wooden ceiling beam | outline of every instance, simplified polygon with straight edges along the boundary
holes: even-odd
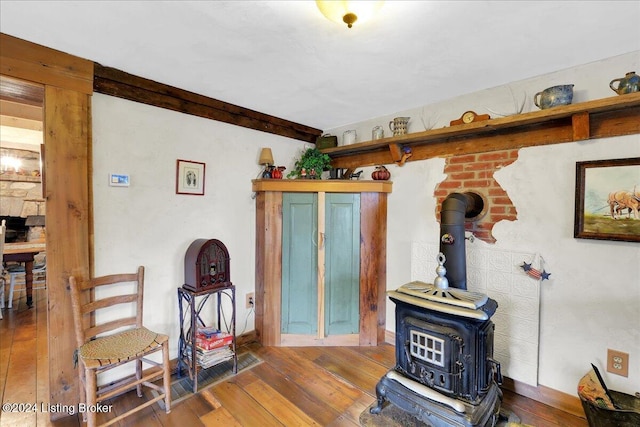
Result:
[[[130,74],[123,71],[94,63],[94,91],[100,93],[118,97],[141,103],[227,123],[260,131],[274,134],[306,142],[315,143],[317,137],[323,134],[321,130],[272,116],[174,87]]]

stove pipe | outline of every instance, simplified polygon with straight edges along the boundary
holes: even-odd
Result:
[[[482,198],[479,194],[470,192],[464,193],[453,193],[449,194],[442,204],[441,213],[441,227],[440,250],[445,256],[446,260],[444,265],[446,269],[446,277],[451,287],[466,290],[466,262],[465,239],[465,218],[472,218],[478,216],[485,206]]]

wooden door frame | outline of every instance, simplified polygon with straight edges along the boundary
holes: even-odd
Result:
[[[49,404],[74,405],[78,403],[79,392],[77,371],[73,362],[73,354],[76,347],[70,298],[68,290],[68,277],[73,274],[84,279],[91,276],[93,261],[92,217],[91,188],[91,97],[93,90],[93,62],[0,33],[0,74],[43,85],[45,90],[44,109],[45,179],[45,196],[47,207],[47,258],[49,358]],[[52,412],[51,419],[62,418],[68,414]]]

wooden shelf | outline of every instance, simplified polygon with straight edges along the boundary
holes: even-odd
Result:
[[[396,163],[402,165],[403,148],[408,147],[412,153],[408,161],[501,150],[618,136],[640,133],[640,93],[633,93],[624,95],[488,120],[480,122],[452,126],[404,135],[320,150],[331,157],[333,167],[354,169],[358,167]]]
[[[257,179],[252,181],[252,191],[257,192],[314,192],[351,193],[366,192],[391,193],[392,189],[392,181],[360,180],[320,180],[298,179]]]

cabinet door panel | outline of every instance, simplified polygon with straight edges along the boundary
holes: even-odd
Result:
[[[283,200],[282,283],[282,313],[281,332],[288,334],[317,334],[318,305],[317,296],[317,244],[316,240],[317,226],[317,193],[283,193]]]
[[[360,194],[327,193],[325,207],[325,308],[325,331],[326,335],[353,334],[359,332],[359,277],[360,265],[359,261],[360,253]]]

